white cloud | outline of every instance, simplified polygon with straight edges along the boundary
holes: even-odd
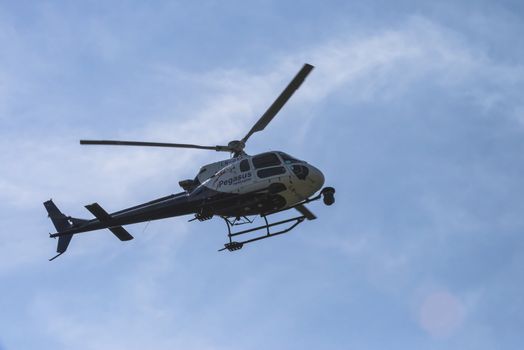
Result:
[[[513,103],[518,102],[513,94],[508,94],[507,90],[524,83],[524,65],[508,65],[494,61],[473,43],[458,34],[422,17],[413,17],[401,26],[383,31],[371,36],[361,37],[354,35],[337,38],[301,53],[288,60],[296,67],[299,58],[306,57],[318,67],[298,100],[322,100],[326,95],[337,93],[342,89],[344,98],[354,102],[379,100],[386,101],[400,97],[410,92],[416,82],[428,82],[441,84],[445,88],[453,89],[457,94],[474,99],[477,104],[488,109],[510,98]],[[469,90],[472,85],[477,85],[477,89]]]

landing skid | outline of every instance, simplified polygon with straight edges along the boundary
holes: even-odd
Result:
[[[254,223],[253,221],[246,217],[228,217],[222,216],[227,225],[229,242],[224,244],[224,248],[217,250],[220,251],[228,250],[231,251],[241,250],[245,244],[276,236],[287,233],[296,227],[305,220],[314,220],[316,217],[303,205],[310,202],[318,200],[323,196],[325,205],[330,205],[334,203],[334,197],[333,195],[335,191],[332,187],[327,187],[322,190],[320,194],[314,197],[305,200],[291,207],[290,207],[261,215],[265,222],[265,224],[257,227],[237,232],[232,232],[232,227],[241,225]],[[269,224],[268,220],[268,216],[287,210],[291,209],[296,208],[300,213],[301,215],[288,219]],[[233,237],[235,237],[254,232],[262,230],[266,230],[265,234],[249,239],[242,241],[233,241]],[[290,225],[286,228],[276,232],[271,232],[270,228],[286,224]]]
[[[221,251],[227,250],[234,251],[241,249],[245,244],[287,233],[304,221],[307,218],[303,215],[269,224],[267,217],[268,215],[260,216],[265,220],[265,224],[254,228],[241,231],[234,233],[231,227],[254,222],[246,218],[248,222],[235,219],[231,220],[230,218],[224,217],[223,218],[227,225],[228,229],[228,233],[229,243],[224,244],[224,248],[217,250]],[[239,242],[233,240],[234,237],[265,229],[267,234]],[[271,227],[287,224],[291,222],[290,226],[282,230],[275,232],[270,232]]]

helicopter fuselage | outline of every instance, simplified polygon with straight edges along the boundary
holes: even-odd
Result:
[[[294,158],[283,152],[265,152],[254,156],[243,155],[227,160],[210,164],[202,167],[199,173],[193,181],[197,187],[189,194],[195,199],[212,199],[222,198],[241,199],[237,205],[225,206],[211,206],[213,214],[224,216],[235,216],[259,214],[289,207],[308,198],[320,189],[324,183],[324,177],[321,171],[306,162]],[[260,197],[270,197],[269,202],[261,203]],[[251,205],[249,201],[257,202]]]
[[[321,171],[306,162],[294,158],[282,152],[268,152],[252,156],[244,155],[206,165],[202,167],[190,186],[186,187],[186,191],[161,198],[129,208],[109,214],[106,220],[97,219],[87,220],[70,218],[73,227],[50,236],[60,236],[149,221],[190,214],[195,214],[198,219],[204,220],[216,215],[224,217],[236,217],[252,215],[262,215],[290,207],[308,198],[321,189],[324,183],[324,177]],[[95,214],[97,209],[86,205],[88,210]]]

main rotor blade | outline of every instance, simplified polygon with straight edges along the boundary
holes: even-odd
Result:
[[[80,144],[85,145],[108,145],[131,146],[139,146],[162,147],[183,148],[204,149],[208,150],[225,151],[229,151],[229,148],[226,146],[205,146],[189,144],[162,143],[156,142],[125,141],[109,140],[80,140]]]
[[[253,133],[264,130],[264,129],[276,115],[285,104],[290,98],[293,94],[301,85],[310,72],[313,70],[314,66],[306,63],[287,86],[273,103],[266,111],[248,133],[241,141],[245,143],[247,140]]]

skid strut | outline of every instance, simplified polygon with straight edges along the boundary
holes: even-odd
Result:
[[[331,187],[325,187],[317,196],[307,199],[298,203],[293,206],[260,215],[264,220],[266,224],[254,228],[240,231],[236,233],[232,232],[232,227],[240,225],[253,223],[253,220],[251,220],[245,216],[232,217],[222,216],[227,225],[229,242],[224,244],[224,248],[218,250],[220,251],[226,250],[233,251],[241,249],[245,244],[283,234],[289,232],[305,220],[312,220],[316,219],[315,215],[308,210],[304,205],[305,204],[318,200],[323,196],[325,205],[332,205],[334,202],[334,197],[335,189]],[[303,215],[269,224],[267,217],[268,216],[294,208]],[[266,229],[266,234],[239,242],[233,240],[234,237]],[[271,232],[269,228],[285,224],[291,224],[286,228],[276,232]]]
[[[265,219],[265,224],[251,229],[244,230],[237,232],[232,232],[232,227],[242,224],[248,223],[252,223],[252,221],[246,218],[248,222],[243,221],[239,223],[237,219],[231,220],[225,216],[223,218],[227,225],[228,229],[228,233],[229,243],[224,244],[224,248],[218,250],[221,251],[226,250],[233,251],[241,249],[245,244],[268,238],[286,233],[290,231],[301,223],[307,218],[303,215],[269,224],[266,214],[265,216],[260,216]],[[266,229],[266,234],[246,240],[238,242],[231,239],[234,237]],[[270,232],[271,227],[282,225],[288,223],[292,223],[289,227],[274,233]]]

